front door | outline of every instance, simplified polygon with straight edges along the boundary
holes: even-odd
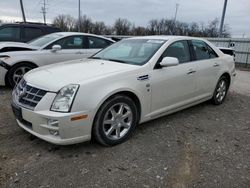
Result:
[[[179,61],[179,65],[170,67],[166,67],[156,68],[152,71],[150,80],[152,85],[152,93],[151,114],[152,116],[161,113],[163,113],[169,110],[183,106],[195,100],[197,90],[196,83],[196,63],[191,61],[191,57],[188,42],[186,41],[177,41],[167,47],[160,60],[159,59],[159,63],[163,57],[176,57]]]
[[[47,49],[42,50],[42,52],[44,64],[49,64],[61,62],[78,59],[89,57],[89,54],[87,53],[85,37],[81,35],[79,36],[75,35],[77,36],[72,36],[66,37],[55,42],[47,47],[45,48]],[[59,45],[61,46],[61,50],[53,51],[52,48],[53,45]]]

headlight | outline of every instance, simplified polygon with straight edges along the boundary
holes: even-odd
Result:
[[[70,84],[70,85],[63,87],[59,92],[55,98],[53,102],[51,107],[51,111],[64,112],[69,112],[71,109],[72,104],[79,87],[79,85],[74,84]]]

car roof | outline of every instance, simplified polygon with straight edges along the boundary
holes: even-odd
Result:
[[[76,32],[56,32],[54,33],[50,33],[53,34],[58,34],[62,36],[62,37],[76,35],[77,35],[92,36],[101,38],[114,42],[113,40],[108,38],[93,34],[88,33]]]
[[[41,23],[31,22],[24,22],[26,23],[22,22],[17,22],[13,23],[1,23],[0,26],[22,26],[20,25],[25,26],[29,26],[42,27],[57,28],[53,25],[45,24]]]
[[[199,40],[203,40],[205,39],[194,37],[185,36],[169,35],[154,35],[150,36],[143,36],[137,37],[127,38],[128,40],[131,39],[142,39],[157,40],[192,40],[190,39],[196,40],[194,39]]]

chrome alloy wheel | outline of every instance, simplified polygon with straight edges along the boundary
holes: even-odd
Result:
[[[17,68],[14,73],[13,76],[13,80],[15,84],[15,85],[19,83],[19,81],[23,78],[24,74],[31,70],[32,68],[27,66],[24,66]]]
[[[133,116],[131,108],[125,103],[117,103],[109,108],[104,117],[103,124],[103,129],[105,134],[109,139],[113,140],[117,140],[122,138],[123,137],[124,137],[131,127],[133,119]]]
[[[218,102],[220,102],[225,98],[227,90],[227,84],[225,80],[223,78],[219,83],[217,87],[216,94],[216,98]]]

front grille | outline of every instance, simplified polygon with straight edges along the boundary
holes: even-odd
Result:
[[[16,102],[22,106],[26,108],[31,109],[33,110],[40,101],[44,96],[47,92],[47,91],[33,87],[27,84],[27,83],[23,78],[16,87],[14,91],[14,97]]]

